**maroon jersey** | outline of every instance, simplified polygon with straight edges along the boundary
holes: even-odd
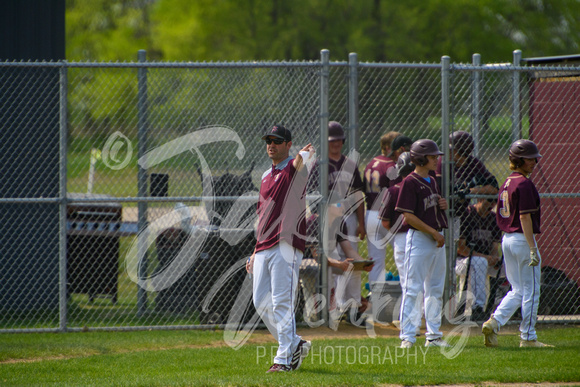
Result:
[[[328,183],[329,191],[330,195],[329,200],[330,204],[340,202],[352,192],[363,191],[363,183],[357,165],[350,159],[343,155],[337,162],[329,158]],[[318,187],[319,183],[319,167],[318,162],[310,174],[308,185],[308,192],[319,191]]]
[[[400,183],[388,188],[388,192],[379,213],[379,219],[389,221],[391,226],[390,233],[405,233],[409,230],[409,226],[404,220],[401,213],[395,210],[396,205],[401,185]],[[398,226],[397,222],[402,222]]]
[[[367,209],[371,210],[378,196],[383,188],[387,188],[396,184],[403,180],[398,175],[396,168],[396,163],[391,158],[381,155],[372,159],[367,165],[364,171],[363,179]]]
[[[453,179],[449,181],[456,187],[466,187],[475,179],[482,185],[492,184],[491,181],[497,188],[497,182],[495,178],[480,160],[472,156],[468,156],[462,166],[455,165]],[[463,217],[469,205],[469,200],[456,200],[454,204],[455,215]],[[439,157],[437,169],[437,177],[441,180],[442,168],[442,158]]]
[[[496,214],[497,223],[500,229],[507,233],[523,233],[520,221],[520,215],[525,214],[531,214],[532,225],[534,234],[541,233],[540,224],[540,215],[541,215],[539,194],[533,182],[519,172],[513,172],[506,180],[500,189],[498,195],[498,208]]]
[[[306,224],[305,215],[305,189],[307,177],[307,171],[306,167],[299,174],[293,165],[293,160],[289,157],[263,174],[260,189],[260,196],[257,211],[259,218],[256,252],[272,248],[282,240],[284,240],[300,251],[304,251],[305,247]]]
[[[444,211],[439,208],[438,203],[440,196],[440,192],[434,175],[430,175],[428,180],[422,177],[415,172],[411,172],[403,181],[401,185],[395,210],[401,212],[405,212],[412,213],[429,226],[437,230],[447,228],[447,219]]]
[[[465,239],[468,246],[472,245],[475,251],[490,256],[493,242],[500,242],[501,238],[501,231],[498,226],[494,215],[490,213],[485,217],[481,216],[474,205],[470,205],[467,210],[465,217],[461,224],[460,231],[460,237]]]

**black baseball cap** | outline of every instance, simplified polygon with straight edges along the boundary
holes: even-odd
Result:
[[[413,144],[413,140],[412,139],[408,137],[403,135],[398,135],[393,141],[391,145],[391,152],[386,156],[388,157],[392,156],[394,152],[402,147],[409,147]]]
[[[266,135],[262,136],[262,140],[264,140],[269,137],[273,137],[281,139],[287,142],[292,141],[292,136],[290,130],[286,129],[284,126],[280,125],[274,125]]]

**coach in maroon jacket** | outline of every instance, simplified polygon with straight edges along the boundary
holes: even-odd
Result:
[[[266,142],[268,155],[272,162],[272,167],[262,175],[258,208],[259,221],[255,251],[248,261],[246,268],[249,273],[253,273],[253,300],[257,311],[279,345],[274,363],[268,372],[286,372],[299,368],[310,347],[310,342],[301,339],[296,333],[295,317],[293,308],[297,292],[299,269],[305,247],[306,222],[305,217],[305,190],[308,174],[305,164],[314,155],[314,148],[308,143],[293,160],[289,155],[292,141],[291,131],[279,125],[274,127],[262,139]]]

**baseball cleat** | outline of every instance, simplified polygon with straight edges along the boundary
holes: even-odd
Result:
[[[291,367],[291,370],[295,370],[299,369],[303,361],[307,356],[310,350],[311,346],[311,342],[304,340],[300,340],[299,344],[298,344],[296,349],[293,354],[290,367]]]
[[[536,340],[521,340],[520,343],[520,347],[534,348],[545,347],[553,347],[555,346],[539,342]]]
[[[498,342],[497,333],[499,330],[499,325],[497,321],[492,317],[482,325],[482,332],[484,335],[484,342],[485,346],[490,347],[498,347]]]
[[[406,340],[403,340],[401,343],[400,349],[401,348],[412,348],[414,345],[414,343]]]
[[[275,364],[277,363],[273,364],[267,372],[267,373],[284,372],[289,372],[292,370],[290,366],[281,364]]]
[[[450,347],[450,346],[447,342],[440,338],[436,338],[438,339],[430,340],[426,340],[425,345],[425,347]]]

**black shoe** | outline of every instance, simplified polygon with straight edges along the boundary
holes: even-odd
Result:
[[[346,320],[346,322],[354,326],[361,328],[366,328],[366,326],[367,316],[363,313],[365,312],[356,312],[356,314],[350,312]]]
[[[486,313],[485,312],[481,306],[477,306],[472,309],[471,320],[472,321],[486,321],[487,319]]]
[[[300,341],[295,351],[294,351],[290,366],[293,371],[299,369],[304,359],[308,354],[310,350],[311,346],[311,342],[306,340],[300,340]]]

